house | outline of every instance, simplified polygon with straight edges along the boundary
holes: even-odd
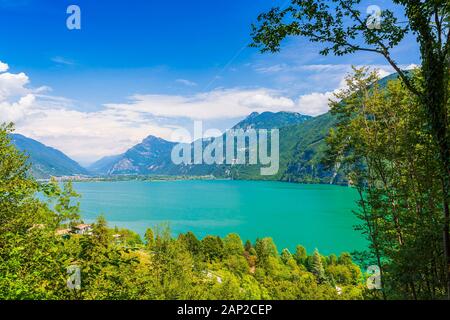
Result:
[[[70,238],[71,230],[72,229],[58,229],[60,230],[56,230],[55,235],[58,236],[62,237],[64,239],[68,239]]]
[[[74,233],[78,234],[83,235],[87,234],[88,235],[92,234],[92,225],[88,224],[80,224],[78,225],[73,227]]]
[[[69,235],[71,233],[71,229],[58,229],[60,230],[56,230],[55,234],[59,236]]]
[[[120,244],[122,241],[121,242],[122,235],[120,234],[115,234],[111,236],[114,238],[116,244]]]

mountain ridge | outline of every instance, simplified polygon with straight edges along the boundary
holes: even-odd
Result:
[[[52,176],[68,176],[81,175],[104,176],[137,175],[203,176],[210,175],[219,178],[245,179],[252,180],[274,180],[300,182],[331,183],[336,175],[326,170],[319,162],[325,148],[325,137],[329,130],[334,124],[334,119],[329,113],[316,117],[305,116],[294,112],[268,112],[258,113],[254,112],[236,124],[232,129],[271,129],[278,128],[280,132],[280,167],[278,173],[272,176],[260,176],[261,165],[197,164],[184,164],[176,165],[172,162],[171,155],[173,147],[178,143],[168,141],[153,135],[148,136],[122,154],[103,157],[86,168],[82,167],[59,150],[47,146],[37,141],[18,134],[12,135],[12,142],[22,151],[28,154],[32,163],[31,172],[36,178],[48,178]],[[212,139],[204,139],[203,148],[211,143]],[[189,146],[193,149],[193,142]]]
[[[10,135],[11,141],[18,149],[26,154],[29,158],[28,160],[31,165],[31,174],[35,177],[41,179],[47,179],[53,176],[64,176],[85,175],[89,175],[88,170],[84,168],[78,163],[56,148],[50,147],[36,140],[27,137],[21,134],[15,133]]]
[[[95,172],[99,174],[116,175],[130,174],[141,175],[152,174],[197,176],[210,175],[222,178],[278,180],[289,181],[314,181],[323,183],[331,181],[332,173],[328,173],[320,164],[316,156],[310,158],[310,153],[315,153],[315,150],[323,149],[324,139],[327,131],[333,123],[329,116],[312,117],[293,112],[266,112],[260,113],[254,112],[236,124],[232,129],[271,129],[278,128],[280,132],[280,169],[277,175],[271,176],[260,176],[261,165],[196,164],[186,164],[174,165],[171,160],[171,150],[176,143],[152,136],[146,137],[143,141],[117,157],[118,161],[112,164],[108,163],[102,170]],[[312,129],[317,120],[320,124],[321,129],[316,128],[315,135],[301,141],[310,148],[301,152],[302,148],[298,146],[298,139],[297,134],[302,134],[307,136],[304,127]],[[311,167],[304,172],[309,174],[310,178],[304,179],[297,177],[295,173],[298,169],[297,160],[291,157],[297,157],[300,162]],[[211,141],[206,139],[203,143],[203,147],[207,146]],[[108,162],[104,158],[98,161]],[[314,147],[314,143],[318,144],[318,147]],[[191,151],[194,144],[190,144]],[[309,152],[305,158],[305,151]],[[291,131],[296,132],[292,135]]]

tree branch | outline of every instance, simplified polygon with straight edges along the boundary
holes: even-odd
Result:
[[[308,36],[317,40],[317,41],[334,43],[340,46],[347,46],[355,50],[362,51],[372,52],[382,54],[382,51],[376,49],[360,47],[361,46],[354,45],[348,42],[336,42],[336,40],[331,38],[322,37],[312,33],[309,33]]]
[[[436,25],[438,35],[438,39],[439,49],[440,51],[442,48],[442,27],[441,22],[439,18],[438,7],[437,9],[435,4],[434,11],[434,17]]]
[[[406,86],[409,90],[420,98],[422,97],[422,93],[420,93],[412,83],[405,73],[399,68],[397,64],[393,61],[388,52],[386,53],[382,53],[383,55],[389,63],[399,75],[402,80]]]
[[[408,89],[413,93],[419,97],[422,97],[422,95],[415,87],[411,82],[407,76],[395,62],[391,57],[388,49],[381,40],[367,25],[352,8],[350,8],[341,0],[340,2],[343,8],[349,11],[352,15],[362,27],[376,39],[377,44],[383,49],[374,51],[380,53],[385,57],[388,62],[394,69],[399,75],[402,80]]]

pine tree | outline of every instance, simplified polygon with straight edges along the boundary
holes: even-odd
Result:
[[[323,283],[325,280],[325,271],[322,262],[322,258],[317,248],[316,248],[313,254],[313,258],[312,262],[311,271],[316,277],[319,283]]]
[[[249,252],[252,247],[253,247],[251,241],[249,240],[248,239],[245,243],[245,247],[244,245],[245,251]]]
[[[147,228],[146,232],[145,233],[145,240],[148,248],[150,249],[154,246],[155,240],[153,230],[151,228]]]
[[[364,52],[380,55],[396,71],[404,88],[416,99],[423,109],[422,117],[427,121],[421,130],[430,135],[429,143],[436,146],[432,156],[435,160],[434,173],[440,176],[440,197],[435,200],[440,202],[441,210],[440,223],[434,227],[440,228],[443,253],[446,265],[444,269],[447,299],[450,299],[450,138],[449,128],[450,66],[450,13],[448,0],[429,0],[425,1],[395,0],[396,10],[384,8],[380,12],[379,20],[360,11],[360,1],[350,0],[291,0],[285,8],[275,7],[259,16],[257,25],[253,26],[253,41],[252,46],[261,48],[261,52],[276,52],[280,50],[282,40],[291,36],[301,36],[321,45],[320,54],[341,56],[358,52]],[[394,50],[409,34],[415,37],[420,51],[422,77],[419,82],[414,80],[411,73],[404,71],[393,56]],[[396,235],[403,244],[404,240],[397,230]],[[393,104],[394,109],[398,106]]]
[[[298,265],[305,265],[307,258],[307,252],[305,248],[303,246],[299,245],[296,247],[296,251],[294,257]]]
[[[286,248],[282,250],[281,256],[281,260],[282,260],[284,264],[286,264],[293,258],[291,253],[290,252],[287,248]]]

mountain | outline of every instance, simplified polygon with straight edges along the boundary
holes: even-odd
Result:
[[[97,175],[179,175],[198,176],[211,175],[222,178],[257,180],[275,180],[308,183],[327,183],[344,184],[348,182],[338,169],[330,170],[324,167],[322,160],[327,146],[325,139],[330,129],[336,125],[336,118],[329,113],[316,117],[312,117],[293,112],[266,112],[260,113],[254,112],[231,128],[234,129],[280,129],[280,160],[278,174],[263,177],[260,173],[261,165],[231,165],[225,164],[217,165],[198,164],[200,165],[185,164],[175,165],[171,159],[172,148],[177,144],[154,136],[148,136],[143,141],[122,154],[103,158],[91,165],[87,170]],[[32,171],[35,176],[42,177],[65,175],[88,174],[88,171],[59,151],[45,146],[38,142],[19,135],[13,135],[14,143],[22,150],[26,150],[30,155],[30,160],[33,164]],[[388,81],[399,77],[394,74],[380,80],[379,85],[384,88]],[[210,144],[212,140],[203,140],[203,149]],[[186,145],[192,151],[194,143]],[[335,168],[340,166],[336,163]]]
[[[230,166],[222,165],[223,166],[214,165],[174,165],[171,160],[171,152],[176,143],[170,142],[150,135],[139,144],[130,149],[124,154],[103,158],[91,165],[88,170],[100,175],[112,175],[137,174],[141,175],[150,174],[175,175],[206,175],[225,176]],[[269,112],[258,113],[254,112],[233,127],[233,129],[247,129],[278,128],[283,126],[302,123],[312,118],[311,117],[292,112],[279,112],[275,113]],[[203,143],[206,146],[208,142]]]
[[[255,180],[273,180],[308,183],[345,183],[345,179],[339,174],[326,169],[321,162],[326,147],[326,143],[325,139],[329,131],[336,123],[336,119],[329,112],[320,116],[309,119],[299,124],[286,126],[280,128],[279,137],[280,144],[279,148],[280,160],[278,174],[271,176],[260,176],[260,165],[237,165],[231,167],[231,176],[236,179]]]
[[[336,125],[337,119],[330,113],[326,113],[308,121],[301,125],[283,128],[280,134],[286,142],[285,152],[285,156],[280,159],[280,167],[283,167],[283,173],[281,180],[289,181],[314,183],[318,182],[323,183],[343,183],[347,181],[337,172],[332,172],[326,169],[322,163],[323,156],[327,147],[326,142],[326,138],[331,128]]]
[[[124,155],[114,155],[112,156],[108,156],[104,157],[92,164],[87,167],[87,169],[91,172],[101,175],[107,175],[114,164],[121,160],[123,156]]]
[[[306,183],[319,183],[348,184],[346,177],[339,170],[339,164],[335,164],[335,170],[326,169],[322,163],[327,147],[325,139],[330,129],[336,126],[338,120],[329,112],[322,115],[308,119],[298,124],[283,126],[280,129],[280,166],[278,174],[273,176],[260,176],[260,166],[241,165],[232,167],[232,174],[233,178],[240,179],[275,180]],[[389,81],[398,79],[398,74],[392,74],[378,81],[380,88],[386,87]],[[271,122],[265,122],[263,126],[269,126]],[[253,121],[251,116],[249,122]]]
[[[294,114],[284,113],[264,113],[260,115],[252,114],[232,128],[279,129],[279,152],[280,158],[278,174],[273,175],[261,176],[261,165],[252,165],[248,164],[240,165],[194,165],[179,167],[184,175],[213,175],[217,177],[221,177],[244,180],[270,180],[309,183],[346,183],[345,179],[339,174],[326,169],[321,162],[326,148],[326,143],[325,139],[329,131],[336,123],[336,118],[329,113],[316,117],[299,117]],[[294,115],[297,120],[291,122],[279,121],[287,115]]]
[[[142,141],[142,142],[128,150],[124,154],[103,158],[91,165],[89,169],[94,173],[102,175],[132,175],[161,174],[167,174],[168,167],[172,167],[171,156],[171,152],[176,143],[167,141],[163,139],[153,136],[149,136]]]
[[[279,112],[275,113],[269,112],[265,112],[261,113],[253,112],[246,118],[234,126],[233,129],[269,129],[280,128],[285,127],[290,125],[299,124],[308,120],[312,118],[312,117],[293,112]]]
[[[212,175],[218,177],[241,179],[256,179],[330,183],[333,179],[334,174],[324,169],[320,162],[321,157],[325,148],[325,137],[330,128],[334,125],[335,120],[329,113],[315,118],[291,112],[265,113],[253,113],[235,125],[232,129],[269,129],[280,128],[280,168],[278,174],[271,176],[260,176],[260,165],[209,165],[205,164],[195,165],[174,165],[171,160],[171,152],[175,143],[151,136],[147,137],[143,142],[135,146],[122,155],[104,158],[93,164],[89,169],[98,174],[116,175],[123,174],[149,174],[198,176],[203,175]],[[211,142],[207,140],[202,145],[206,146]],[[190,148],[194,148],[191,143]]]
[[[47,146],[35,140],[31,139],[19,134],[11,134],[11,141],[17,148],[29,156],[29,161],[31,164],[31,173],[34,177],[43,179],[55,176],[89,175],[88,171],[82,167],[76,162],[60,151],[56,149]]]

